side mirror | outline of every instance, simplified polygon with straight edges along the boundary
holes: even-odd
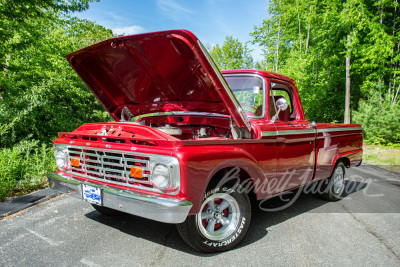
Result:
[[[288,104],[285,98],[282,97],[277,100],[275,104],[277,109],[277,113],[273,116],[272,121],[273,124],[278,118],[278,114],[279,116],[280,111],[284,111],[288,108]]]
[[[288,108],[288,104],[285,98],[281,97],[283,98],[279,98],[276,102],[276,106],[279,114],[279,111],[284,111]]]

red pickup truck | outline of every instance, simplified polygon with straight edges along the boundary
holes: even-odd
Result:
[[[362,158],[362,130],[360,125],[352,124],[309,123],[305,118],[295,82],[286,76],[259,70],[240,70],[220,71],[198,39],[190,32],[182,30],[167,31],[112,38],[71,53],[67,57],[70,64],[116,122],[85,124],[73,131],[60,133],[53,146],[58,172],[48,174],[50,187],[63,192],[77,191],[75,195],[91,203],[96,210],[109,216],[123,212],[162,222],[176,224],[181,237],[193,248],[205,252],[216,252],[230,249],[237,245],[246,233],[251,219],[251,201],[263,200],[312,183],[319,185],[319,194],[330,201],[340,200],[344,189],[345,168],[360,165]]]

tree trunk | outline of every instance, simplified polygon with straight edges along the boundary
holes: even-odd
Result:
[[[397,62],[395,62],[393,68],[394,66],[393,83],[393,97],[391,97],[391,90],[392,80],[390,80],[389,87],[389,98],[391,98],[392,105],[394,103],[394,99],[396,87],[396,78],[397,66]],[[395,9],[393,23],[393,29],[392,34],[394,41],[395,39],[396,28],[396,24],[397,10],[398,0],[396,0],[396,4]],[[393,66],[393,60],[395,45],[392,50],[393,52],[391,58],[391,63]],[[399,54],[400,44],[400,40],[397,49],[397,54]]]
[[[276,53],[275,68],[275,72],[278,72],[278,67],[279,53],[279,49],[280,35],[280,31],[281,21],[282,11],[281,2],[279,2],[280,8],[280,14],[278,28],[278,36],[276,48]]]
[[[309,43],[310,35],[310,24],[308,24],[308,30],[307,34],[306,47],[305,53],[307,54],[308,52]]]
[[[394,104],[396,102],[398,95],[400,91],[400,84],[397,90],[396,95],[395,95],[392,103]]]
[[[299,14],[298,1],[299,0],[296,0],[296,5],[298,16],[299,32],[299,37],[300,53],[300,60],[301,58],[302,48],[301,43],[302,39],[301,41],[301,23]]]
[[[309,8],[310,10],[309,15],[310,19],[309,17],[308,28],[307,33],[306,48],[305,52],[307,55],[309,46],[310,35],[310,31],[312,18],[312,14],[310,13],[312,13],[311,8],[313,6],[310,6]]]
[[[8,62],[10,58],[9,57],[7,54],[5,57],[5,62],[3,71],[4,77],[8,78],[6,77],[8,77],[8,72],[9,62]]]
[[[351,65],[350,64],[350,32],[349,30],[347,37],[347,46],[346,65],[346,88],[345,107],[345,112],[344,123],[346,124],[350,124],[350,82],[351,84],[350,69]]]

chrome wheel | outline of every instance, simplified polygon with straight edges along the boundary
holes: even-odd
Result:
[[[224,185],[220,187],[214,185],[208,186],[198,213],[194,216],[190,216],[182,223],[177,225],[178,232],[185,241],[193,248],[201,252],[212,253],[226,251],[236,246],[242,240],[248,229],[251,219],[251,207],[249,197],[240,184],[235,184],[234,186],[228,185]]]
[[[218,193],[209,197],[204,201],[202,205],[201,210],[196,216],[198,227],[203,236],[211,240],[216,241],[222,240],[231,235],[236,229],[239,222],[240,216],[240,211],[238,203],[231,195],[224,193]]]
[[[318,182],[318,189],[316,193],[322,198],[329,201],[337,201],[343,198],[344,188],[345,190],[345,184],[344,180],[345,176],[345,166],[343,162],[338,162],[335,167],[330,177],[326,179],[322,180]]]
[[[341,195],[344,189],[344,171],[342,167],[337,167],[339,168],[336,168],[334,173],[333,176],[333,185],[332,190],[335,195]]]

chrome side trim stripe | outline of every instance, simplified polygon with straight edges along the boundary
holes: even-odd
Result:
[[[262,137],[271,136],[277,136],[277,132],[275,131],[262,131],[261,133]]]
[[[262,137],[271,136],[278,136],[291,135],[310,134],[314,134],[316,130],[294,130],[274,131],[262,131]],[[319,133],[339,132],[348,131],[360,131],[363,129],[360,127],[348,127],[346,128],[337,128],[321,129],[317,129],[316,132]]]
[[[263,137],[270,136],[275,136],[292,135],[309,134],[313,134],[315,133],[314,130],[288,130],[286,131],[262,131],[262,135]]]
[[[360,131],[363,129],[360,127],[348,127],[346,128],[335,128],[321,129],[317,129],[317,133],[324,133],[333,132],[350,131]]]
[[[315,130],[286,130],[284,131],[278,131],[278,134],[279,136],[284,135],[292,135],[309,134],[315,134]]]

